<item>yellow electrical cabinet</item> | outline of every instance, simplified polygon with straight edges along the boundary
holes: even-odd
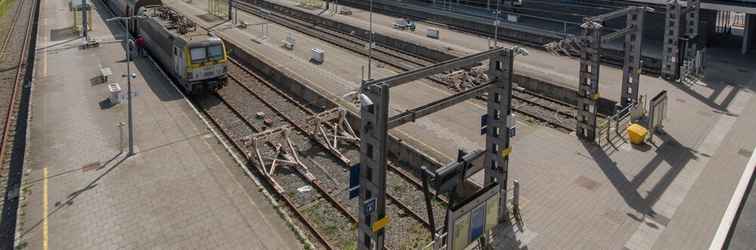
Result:
[[[71,0],[69,4],[73,15],[73,21],[74,25],[72,30],[77,33],[82,31],[84,24],[83,20],[84,14],[83,12],[88,12],[86,13],[87,21],[87,25],[88,31],[92,30],[93,21],[93,17],[92,8],[93,5],[90,0]]]
[[[627,132],[628,136],[631,143],[637,145],[642,144],[646,137],[648,133],[648,130],[644,127],[638,124],[633,124],[629,126],[628,125]]]

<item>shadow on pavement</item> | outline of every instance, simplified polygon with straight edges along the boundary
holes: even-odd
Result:
[[[592,143],[586,142],[582,142],[583,145],[590,154],[594,161],[599,165],[600,169],[629,206],[638,212],[648,216],[654,217],[658,216],[652,208],[683,169],[691,160],[698,158],[695,154],[695,150],[681,145],[675,138],[668,134],[664,134],[658,136],[663,142],[656,148],[654,157],[643,166],[639,172],[631,179],[624,174],[617,162],[610,158],[603,149]],[[654,173],[664,161],[670,166],[670,168],[651,189],[644,198],[638,191],[638,188]],[[650,151],[652,147],[649,145],[645,149]],[[638,220],[643,219],[630,216]]]

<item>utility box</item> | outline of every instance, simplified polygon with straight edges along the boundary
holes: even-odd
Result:
[[[122,90],[119,84],[120,83],[109,83],[108,88],[110,93],[109,100],[112,104],[119,104],[121,100],[122,92]]]
[[[311,61],[317,64],[322,64],[324,61],[324,52],[322,49],[318,48],[313,48],[312,50]]]
[[[437,39],[439,39],[439,30],[437,29],[429,28],[428,27],[426,36],[430,38]]]
[[[635,145],[639,145],[642,144],[644,140],[648,133],[648,130],[642,126],[638,124],[631,124],[627,129],[628,136],[631,143]]]

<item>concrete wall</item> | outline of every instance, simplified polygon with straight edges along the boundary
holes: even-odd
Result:
[[[374,11],[383,14],[393,16],[409,16],[419,20],[428,21],[448,26],[448,28],[462,31],[490,36],[494,33],[494,26],[487,24],[449,16],[443,16],[385,4],[374,2],[373,7]],[[506,40],[535,47],[540,47],[545,44],[559,39],[551,35],[537,34],[500,27],[498,33],[502,40]],[[602,62],[614,65],[622,65],[624,58],[624,52],[619,50],[607,49],[602,49]],[[661,56],[655,57],[643,56],[643,68],[644,72],[658,74],[661,68]],[[365,10],[368,8],[368,1],[358,0],[342,0],[338,3]],[[644,26],[649,27],[659,24],[653,22],[660,17],[651,17],[649,21]],[[644,32],[644,35],[648,34],[650,38],[656,36],[649,33],[654,31]]]
[[[518,74],[513,74],[513,82],[518,86],[526,89],[546,96],[572,105],[577,107],[577,91],[572,88],[562,87],[564,86],[549,83],[532,77],[528,77]],[[613,114],[617,102],[603,97],[600,97],[598,101],[598,112],[608,116]]]
[[[225,41],[227,48],[231,51],[230,56],[246,67],[255,71],[270,80],[273,84],[293,97],[317,111],[321,111],[339,106],[346,108],[349,112],[349,120],[353,128],[360,128],[358,109],[354,105],[317,87],[307,79],[303,79],[285,69],[276,68],[274,63],[258,57],[254,52],[244,50],[236,46],[233,42],[227,41],[223,34],[218,34]],[[432,169],[442,166],[441,162],[445,162],[449,160],[448,156],[436,155],[429,155],[421,148],[416,148],[414,142],[404,138],[399,131],[390,131],[388,150],[389,150],[389,159],[400,164],[401,166],[419,176],[420,170],[420,166],[427,166]]]
[[[344,33],[354,34],[366,40],[368,39],[369,31],[351,25],[338,22],[302,11],[292,8],[261,0],[248,0],[261,7],[274,10],[281,13],[333,30]],[[577,104],[577,94],[574,88],[562,87],[564,86],[520,74],[514,74],[513,81],[521,87],[576,106]],[[424,58],[439,62],[455,58],[461,56],[448,52],[426,47],[406,41],[375,33],[374,38],[377,43],[384,47],[396,49]],[[611,114],[617,102],[604,98],[600,98],[599,103],[599,112],[603,114]]]

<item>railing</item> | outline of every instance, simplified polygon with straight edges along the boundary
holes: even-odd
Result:
[[[640,104],[636,103],[635,104],[629,105],[618,111],[613,115],[606,118],[606,120],[597,126],[597,133],[599,134],[597,137],[597,143],[602,146],[609,144],[613,144],[616,139],[619,138],[624,139],[622,132],[629,126],[631,119],[630,120],[632,110]]]

